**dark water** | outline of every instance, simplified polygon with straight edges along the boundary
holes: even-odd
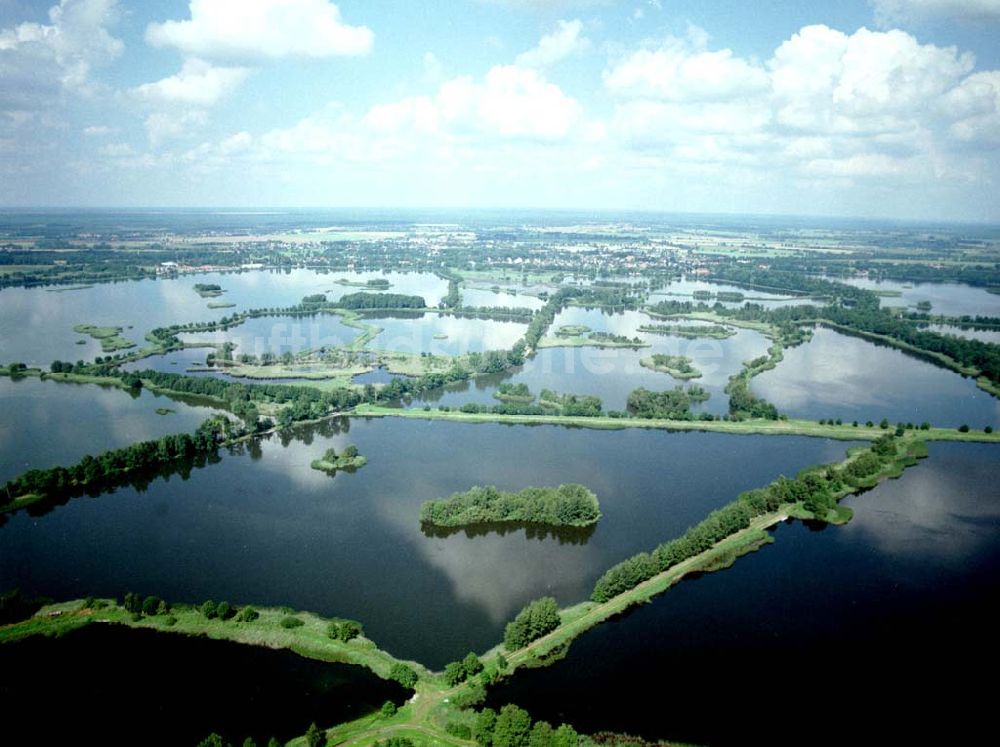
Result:
[[[344,421],[348,432],[306,432],[285,447],[276,438],[243,456],[226,456],[218,464],[152,483],[143,493],[130,488],[96,498],[78,498],[40,517],[14,513],[0,529],[0,589],[17,587],[63,600],[94,594],[120,596],[127,590],[188,602],[225,598],[235,603],[280,605],[361,619],[373,638],[391,652],[437,667],[472,650],[483,651],[499,641],[504,624],[529,600],[549,593],[566,605],[587,598],[596,578],[614,562],[677,535],[740,492],[811,464],[841,459],[848,444],[812,439],[641,431],[598,431],[546,426],[475,425],[393,420]],[[421,503],[484,483],[508,490],[570,482],[584,483],[598,495],[604,517],[586,541],[521,530],[506,535],[427,537],[418,520]],[[352,442],[369,461],[359,472],[331,477],[308,466],[331,446],[340,449]]]
[[[975,381],[895,349],[819,327],[810,342],[785,351],[783,360],[777,367],[754,378],[751,383],[751,390],[776,405],[780,411],[791,417],[813,419],[840,418],[847,422],[888,419],[892,422],[929,422],[934,425],[956,427],[964,423],[976,428],[1000,425],[1000,401],[976,387]]]
[[[57,638],[36,638],[0,646],[0,699],[4,704],[4,739],[6,744],[68,744],[81,739],[81,733],[99,734],[102,744],[194,745],[214,731],[236,745],[251,736],[262,746],[273,736],[282,742],[303,734],[313,720],[325,728],[367,714],[389,700],[401,705],[409,695],[405,689],[361,667],[315,661],[287,651],[109,625],[94,624]],[[42,718],[43,710],[50,710],[52,717]]]
[[[974,673],[989,677],[1000,661],[995,644],[995,601],[1000,590],[1000,503],[994,482],[1000,449],[990,445],[932,444],[930,459],[868,493],[848,500],[857,513],[850,525],[815,531],[795,522],[776,529],[775,544],[738,560],[733,568],[684,582],[652,602],[591,631],[572,644],[567,659],[546,669],[522,672],[490,695],[491,705],[514,701],[552,723],[567,720],[586,732],[608,729],[702,744],[769,744],[930,743],[944,735],[944,743],[958,743],[992,726],[993,690]]]
[[[84,456],[173,433],[189,433],[216,411],[208,407],[184,403],[142,390],[138,396],[120,389],[42,380],[32,377],[15,380],[0,376],[0,484],[29,469],[73,464]],[[172,413],[162,415],[155,412],[159,408],[171,409]]]

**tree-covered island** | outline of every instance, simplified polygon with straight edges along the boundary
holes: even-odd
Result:
[[[538,524],[561,527],[584,527],[594,525],[601,517],[597,496],[583,485],[567,484],[555,488],[530,487],[517,492],[501,491],[492,486],[476,486],[465,492],[456,493],[445,499],[428,501],[423,504],[420,514],[421,524],[443,527],[455,527],[508,522]]]

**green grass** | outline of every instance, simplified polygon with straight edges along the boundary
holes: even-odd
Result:
[[[364,404],[359,406],[350,414],[361,417],[393,417],[473,423],[545,424],[602,429],[646,428],[679,431],[695,431],[729,433],[736,435],[793,435],[828,438],[838,440],[873,440],[886,432],[878,428],[856,427],[849,425],[822,425],[815,421],[790,419],[773,421],[760,419],[751,419],[740,421],[715,421],[651,419],[542,415],[503,415],[491,413],[463,413],[459,411],[423,410],[403,409]],[[947,427],[919,431],[919,439],[930,441],[956,441],[1000,443],[1000,432],[988,433],[974,429],[965,434]]]
[[[103,352],[107,353],[136,347],[135,343],[122,337],[123,327],[106,327],[84,324],[78,324],[73,327],[74,331],[80,334],[85,334],[100,341]]]
[[[645,357],[640,360],[640,365],[651,370],[667,374],[678,380],[687,380],[701,377],[703,372],[690,366],[692,360],[685,356],[673,356],[662,355],[658,356]],[[680,366],[687,363],[688,370],[683,370]]]

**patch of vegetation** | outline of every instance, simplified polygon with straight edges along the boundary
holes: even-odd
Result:
[[[500,384],[497,389],[493,394],[494,398],[504,402],[522,403],[527,404],[533,402],[535,398],[526,383],[513,384],[513,383],[506,382]]]
[[[693,339],[697,338],[724,339],[736,335],[736,329],[721,325],[689,325],[677,324],[671,325],[657,324],[639,326],[638,331],[644,333],[679,337]]]
[[[420,519],[422,523],[442,527],[455,527],[510,522],[540,524],[559,527],[583,527],[596,524],[601,516],[597,497],[583,485],[567,484],[556,488],[530,487],[517,492],[501,491],[492,486],[484,487],[476,486],[465,492],[456,493],[445,499],[425,502],[421,508]]]
[[[655,354],[640,360],[640,365],[655,371],[668,374],[676,379],[684,380],[702,377],[702,372],[693,366],[691,358],[684,356],[677,356],[662,354]]]
[[[560,616],[558,606],[553,597],[543,597],[530,603],[518,613],[514,620],[506,625],[504,635],[504,646],[509,650],[513,651],[521,648],[556,629],[560,623]]]
[[[334,448],[328,449],[322,458],[311,462],[311,468],[321,471],[333,476],[339,471],[353,472],[367,464],[367,458],[359,454],[356,445],[347,445],[339,456]]]
[[[562,325],[556,330],[555,334],[560,337],[572,337],[585,335],[591,331],[591,328],[585,325]]]
[[[217,297],[222,295],[224,291],[220,285],[216,284],[197,283],[193,287],[194,291],[204,298]]]
[[[123,327],[100,326],[84,324],[78,324],[73,327],[73,331],[81,334],[85,334],[101,342],[103,352],[112,352],[136,347],[135,343],[122,337]]]

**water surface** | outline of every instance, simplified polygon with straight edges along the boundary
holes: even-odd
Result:
[[[389,419],[328,424],[323,430],[301,432],[302,441],[274,439],[211,466],[150,484],[142,493],[130,487],[95,499],[74,499],[40,517],[14,513],[0,529],[0,586],[65,599],[90,595],[121,595],[128,589],[189,602],[225,598],[234,603],[279,605],[360,619],[376,641],[393,653],[438,667],[470,650],[484,651],[500,639],[504,624],[529,600],[550,593],[565,605],[587,598],[596,578],[614,562],[677,535],[740,492],[815,463],[841,459],[847,444],[819,439],[768,437],[630,430],[602,431],[543,426],[474,425]],[[586,484],[600,497],[603,519],[585,543],[554,536],[536,537],[522,530],[502,535],[427,537],[418,521],[421,503],[481,484],[514,491],[531,485],[552,486],[571,482]],[[330,447],[342,448],[352,442],[369,461],[360,472],[331,477],[308,467]]]
[[[964,423],[976,428],[1000,425],[1000,401],[978,388],[973,380],[895,349],[824,328],[817,328],[811,341],[784,351],[784,359],[777,367],[754,378],[751,383],[751,390],[776,405],[781,412],[796,418],[819,419],[840,418],[847,422],[889,419],[891,423],[929,421],[932,425],[956,427]]]
[[[870,492],[847,500],[857,513],[851,524],[814,531],[797,522],[777,528],[775,544],[738,560],[732,568],[683,582],[652,602],[592,630],[573,643],[565,660],[545,669],[523,671],[490,694],[491,706],[513,701],[555,724],[566,720],[584,732],[611,730],[698,744],[840,745],[856,741],[896,743],[977,742],[992,723],[992,691],[969,675],[970,668],[992,671],[998,662],[991,605],[1000,591],[1000,504],[995,488],[995,468],[1000,452],[994,445],[930,444],[931,458]]]
[[[12,744],[25,744],[37,741],[40,725],[31,715],[40,712],[39,694],[58,707],[58,717],[47,720],[44,729],[46,743],[70,743],[78,740],[82,723],[92,732],[100,732],[104,744],[134,745],[138,733],[144,745],[194,745],[214,731],[235,745],[250,736],[261,746],[274,736],[282,742],[303,734],[314,721],[325,728],[373,712],[389,699],[401,706],[409,693],[396,683],[383,680],[362,667],[314,661],[287,651],[109,625],[93,624],[55,639],[38,637],[0,646],[0,697],[6,706],[5,737]],[[58,666],[42,666],[41,662],[58,662]]]

